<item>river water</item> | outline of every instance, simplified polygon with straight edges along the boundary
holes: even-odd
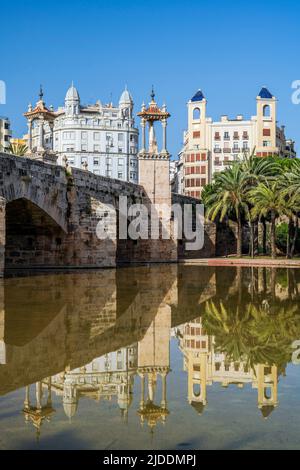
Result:
[[[0,449],[243,449],[300,448],[300,292],[300,270],[282,269],[157,265],[84,272],[13,277],[0,281]]]

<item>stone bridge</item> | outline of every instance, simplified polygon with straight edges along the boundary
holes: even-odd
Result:
[[[73,168],[71,173],[63,167],[28,158],[5,154],[0,154],[0,276],[11,269],[50,268],[90,268],[113,267],[119,263],[138,262],[162,262],[175,261],[188,255],[185,250],[185,243],[173,239],[165,240],[120,240],[118,235],[119,229],[119,195],[127,196],[128,205],[132,203],[141,203],[148,204],[153,201],[160,200],[170,205],[172,201],[180,204],[197,201],[177,195],[171,195],[169,184],[169,171],[165,169],[164,182],[156,176],[157,182],[155,188],[147,187],[149,174],[148,169],[142,186],[96,175],[87,171]],[[208,224],[205,233],[205,248],[200,252],[190,252],[192,257],[215,256],[216,232],[215,224]],[[96,234],[96,226],[100,220],[109,236],[105,239],[99,239]],[[164,193],[162,198],[159,193]]]

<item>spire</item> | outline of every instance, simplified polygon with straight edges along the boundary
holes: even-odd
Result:
[[[40,85],[39,98],[40,101],[44,100],[43,99],[44,94],[43,91],[42,85]]]
[[[153,84],[152,86],[151,95],[150,95],[153,102],[154,102],[155,94]]]

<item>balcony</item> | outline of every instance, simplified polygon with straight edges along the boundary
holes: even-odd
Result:
[[[222,166],[222,162],[218,161],[215,160],[214,163],[215,166]]]
[[[247,134],[243,134],[242,138],[244,139],[242,140],[248,140],[249,139],[249,135]]]
[[[223,153],[231,153],[231,148],[223,148]]]
[[[221,151],[221,148],[216,148],[215,146],[214,151],[214,153],[221,153],[222,149]]]
[[[240,148],[233,148],[232,151],[232,153],[239,153],[240,152]]]
[[[214,140],[219,141],[221,140],[221,137],[219,135],[215,135]]]
[[[233,139],[234,140],[239,140],[239,135],[238,134],[234,134]]]
[[[224,134],[224,141],[229,141],[230,140],[230,136],[225,136]]]

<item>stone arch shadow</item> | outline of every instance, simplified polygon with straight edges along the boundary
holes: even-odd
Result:
[[[8,271],[11,269],[28,269],[32,268],[57,266],[63,262],[66,233],[65,227],[52,217],[47,210],[36,203],[35,198],[33,203],[31,199],[24,197],[19,197],[6,202],[5,207],[5,217],[4,258],[4,270]]]

